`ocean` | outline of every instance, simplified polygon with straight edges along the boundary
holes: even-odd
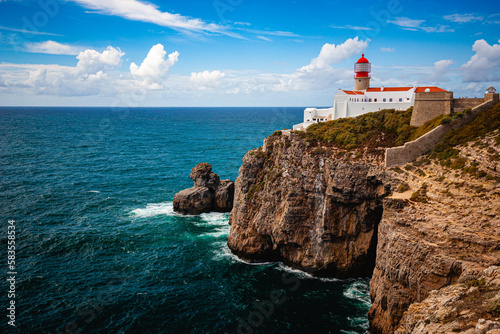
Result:
[[[0,290],[0,332],[7,333],[325,333],[368,333],[369,279],[343,280],[314,278],[276,263],[252,265],[243,262],[231,254],[226,244],[229,231],[228,214],[212,213],[195,216],[182,216],[173,212],[172,201],[176,192],[193,186],[188,172],[198,163],[207,161],[221,178],[235,180],[244,155],[248,150],[261,146],[264,138],[279,129],[288,128],[302,121],[303,108],[0,108],[0,181],[1,204],[0,257],[3,264]]]

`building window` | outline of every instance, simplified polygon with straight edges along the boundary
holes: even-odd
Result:
[[[377,102],[377,99],[375,97],[374,102]]]
[[[385,99],[384,97],[383,102],[386,102],[386,98]]]
[[[393,99],[391,98],[390,97],[389,102],[393,102]]]
[[[371,102],[372,102],[372,101],[371,97],[368,101]]]
[[[399,98],[399,102],[402,102],[402,98]]]

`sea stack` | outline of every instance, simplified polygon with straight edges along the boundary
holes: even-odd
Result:
[[[212,171],[212,166],[207,163],[201,163],[191,169],[190,177],[194,182],[194,187],[181,191],[175,195],[173,205],[176,212],[183,214],[195,215],[214,211],[219,212],[230,212],[233,206],[234,192],[234,183],[230,180],[220,180],[219,176]]]

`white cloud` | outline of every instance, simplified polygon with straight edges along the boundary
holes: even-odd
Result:
[[[19,32],[25,34],[41,35],[56,36],[63,36],[59,34],[58,34],[43,32],[32,30],[19,29],[2,26],[0,26],[0,30],[4,30],[8,31]]]
[[[26,51],[34,53],[54,54],[59,55],[78,55],[82,49],[80,47],[72,46],[67,44],[63,44],[50,40],[49,41],[34,43],[26,43],[25,45]]]
[[[445,76],[449,71],[449,67],[454,63],[452,59],[449,59],[445,60],[441,60],[434,63],[433,73],[430,79],[431,82],[439,82],[448,81],[445,77]]]
[[[281,37],[300,37],[300,35],[287,31],[280,31],[262,30],[252,29],[242,28],[238,28],[239,30],[259,35],[267,35]]]
[[[42,88],[46,85],[47,69],[45,68],[40,68],[40,69],[33,71],[32,70],[29,74],[29,78],[26,82],[27,85],[32,86],[38,88]]]
[[[360,40],[357,36],[353,39],[351,38],[347,40],[342,44],[338,45],[325,43],[322,48],[318,57],[313,59],[310,64],[302,68],[304,70],[315,68],[323,68],[328,66],[331,64],[337,64],[355,55],[360,54],[363,50],[367,48],[369,40],[368,38],[366,41]]]
[[[169,54],[167,60],[165,57],[167,53],[164,49],[163,45],[159,44],[153,46],[140,66],[138,66],[133,62],[130,66],[130,71],[134,78],[138,79],[142,84],[147,86],[152,89],[158,89],[162,88],[162,84],[168,75],[172,67],[177,63],[179,54],[177,51]]]
[[[374,29],[372,28],[360,26],[354,26],[350,25],[342,26],[336,26],[332,25],[329,27],[336,29],[346,29],[360,31],[373,31]]]
[[[258,38],[265,41],[272,42],[272,40],[270,38],[262,36],[257,36],[257,38]]]
[[[425,20],[416,20],[405,17],[396,17],[395,20],[387,21],[401,27],[406,30],[415,31],[421,30],[427,32],[454,32],[454,30],[448,26],[442,25],[428,26],[424,26]]]
[[[351,70],[333,68],[330,64],[337,64],[354,56],[359,55],[368,47],[369,39],[365,41],[361,40],[357,37],[348,39],[343,43],[338,45],[332,44],[324,44],[318,57],[311,60],[311,63],[297,70],[293,74],[279,78],[279,83],[273,87],[278,91],[297,90],[305,90],[326,89],[332,86],[337,82],[349,79],[353,74]]]
[[[500,80],[500,39],[498,44],[490,45],[483,39],[475,41],[472,49],[475,53],[468,62],[460,67],[462,71],[462,78],[463,82],[480,82]]]
[[[88,49],[82,52],[76,57],[79,61],[76,67],[76,75],[87,74],[94,74],[101,71],[115,67],[121,64],[121,58],[124,54],[119,48],[115,48],[108,46],[106,50],[100,53],[95,50]]]
[[[219,87],[221,79],[227,75],[221,71],[215,70],[217,71],[211,71],[195,72],[191,73],[190,81],[192,82],[201,89],[214,88]]]
[[[200,32],[222,33],[228,35],[236,36],[227,31],[226,27],[211,23],[207,23],[199,19],[186,17],[179,14],[174,14],[160,11],[155,5],[137,0],[71,0],[86,8],[94,10],[102,14],[117,16],[130,20],[152,23],[161,26],[168,27],[173,29]]]
[[[444,19],[447,20],[458,23],[465,23],[477,21],[482,21],[484,18],[480,16],[477,16],[473,14],[451,14],[453,15],[448,15],[444,16]]]
[[[382,52],[395,52],[395,48],[387,47],[381,47],[380,50]]]

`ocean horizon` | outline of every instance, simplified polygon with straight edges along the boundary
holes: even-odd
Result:
[[[316,278],[278,263],[248,264],[234,256],[227,247],[229,228],[227,213],[210,213],[193,216],[182,216],[174,212],[172,203],[175,193],[194,185],[188,174],[200,162],[209,162],[221,179],[235,180],[245,152],[262,145],[264,138],[276,131],[301,123],[304,107],[160,107],[134,108],[84,107],[0,107],[1,145],[0,149],[2,208],[1,256],[6,259],[9,242],[8,225],[15,226],[15,327],[8,324],[9,284],[4,278],[0,302],[5,312],[0,327],[3,333],[290,333],[368,333],[369,278],[344,280]]]

